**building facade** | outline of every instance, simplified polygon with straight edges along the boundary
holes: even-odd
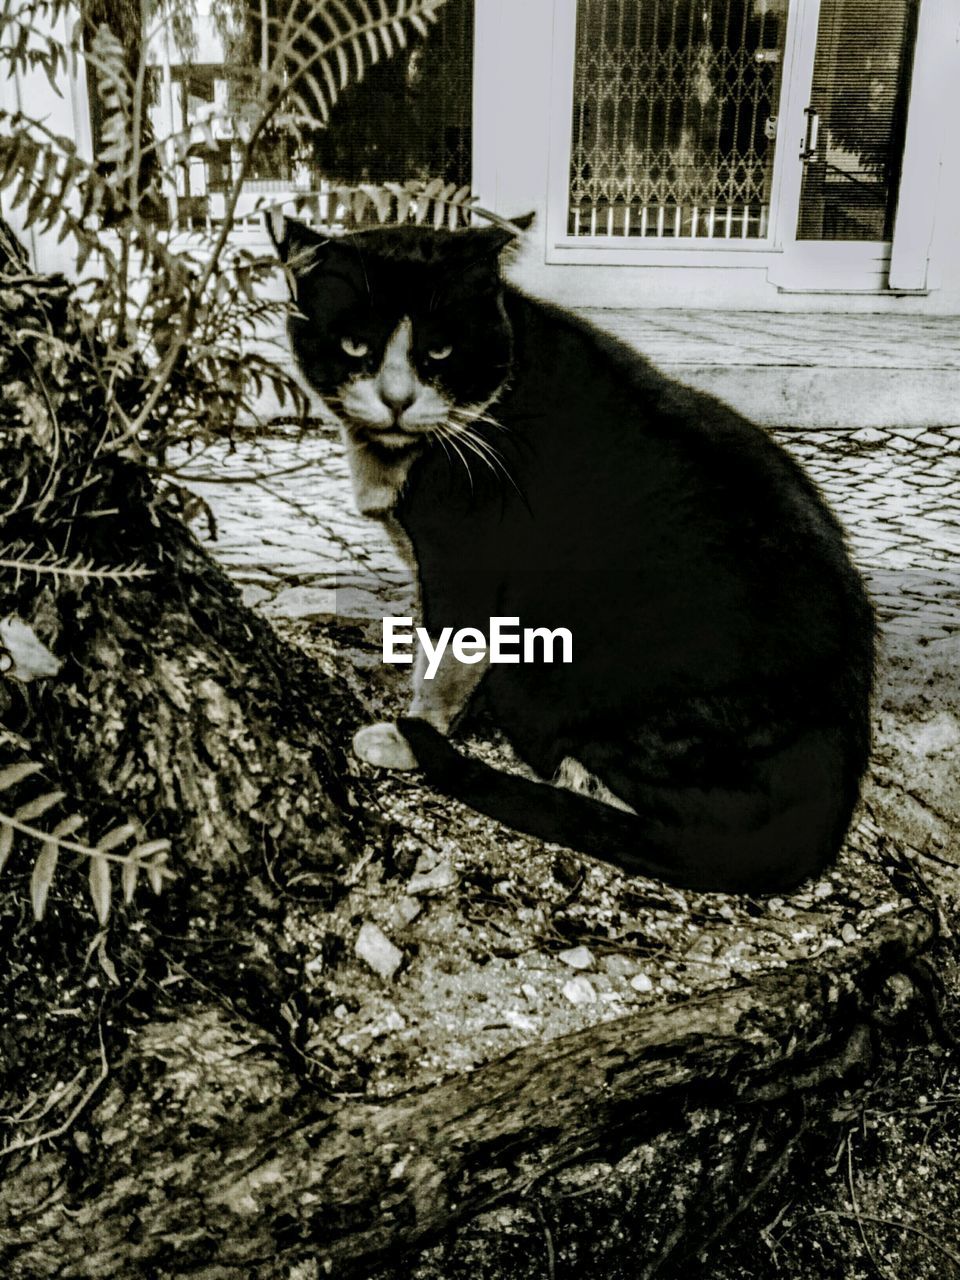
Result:
[[[861,310],[960,315],[960,0],[448,0],[438,31],[354,89],[356,107],[339,127],[319,130],[309,155],[277,154],[250,182],[240,211],[253,211],[263,194],[315,188],[321,181],[382,181],[385,175],[470,180],[483,205],[508,216],[536,210],[537,220],[511,270],[520,282],[541,295],[585,305],[778,310]],[[218,66],[220,46],[201,4],[201,47],[188,67],[166,48],[155,50],[157,132],[196,121],[201,135],[170,206],[185,226],[216,219],[218,196],[231,174],[231,132],[202,128],[203,116],[230,99]],[[94,135],[85,87],[74,82],[57,110],[81,141]],[[64,250],[37,244],[38,259],[47,261]],[[0,93],[25,95],[30,86],[7,86]]]
[[[588,305],[960,312],[960,238],[956,213],[960,178],[960,0],[522,0],[477,0],[474,183],[485,199],[500,211],[538,210],[538,222],[517,271],[535,291]]]

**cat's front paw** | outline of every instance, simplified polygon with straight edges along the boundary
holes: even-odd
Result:
[[[400,770],[408,770],[417,768],[417,761],[407,741],[393,723],[384,722],[362,727],[354,736],[352,745],[354,753],[361,760],[376,767]]]

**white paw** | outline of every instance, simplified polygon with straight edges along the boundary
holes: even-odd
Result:
[[[362,727],[354,736],[352,746],[355,755],[366,763],[379,767],[400,770],[408,770],[417,768],[417,761],[408,743],[394,724],[385,722]]]

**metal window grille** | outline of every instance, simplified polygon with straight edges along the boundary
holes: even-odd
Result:
[[[737,239],[762,239],[767,233],[787,0],[578,0],[568,234],[576,236]]]

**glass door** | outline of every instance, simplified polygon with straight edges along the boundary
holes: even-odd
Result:
[[[783,251],[769,271],[771,281],[786,290],[821,292],[875,292],[887,287],[902,168],[920,0],[795,0],[796,16],[789,90],[785,97],[782,146],[786,153],[775,242]]]
[[[806,134],[801,157],[803,168],[797,234],[798,240],[891,242],[898,196],[919,0],[821,0],[810,101],[805,111]]]

